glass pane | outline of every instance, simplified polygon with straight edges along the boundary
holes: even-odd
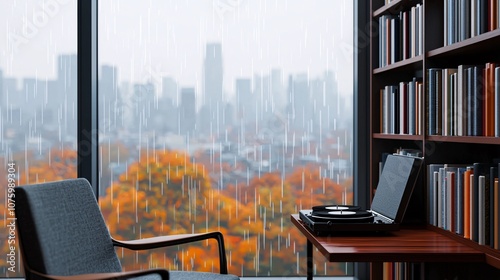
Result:
[[[18,1],[0,1],[0,34],[0,105],[0,161],[3,165],[0,169],[0,213],[3,219],[3,224],[0,228],[0,277],[22,277],[20,250],[16,235],[12,211],[15,206],[15,198],[9,190],[11,186],[58,180],[76,177],[76,165],[77,161],[76,142],[77,59],[76,54],[77,39],[76,30],[76,0],[22,0]]]
[[[352,77],[353,5],[349,0],[275,1],[214,0],[192,1],[158,1],[109,0],[99,2],[99,106],[101,182],[100,187],[100,204],[112,235],[121,240],[172,234],[218,230],[224,233],[230,273],[245,276],[284,276],[305,275],[306,257],[305,240],[290,222],[290,215],[314,205],[352,203]],[[216,244],[201,242],[193,245],[137,253],[119,249],[118,253],[125,269],[164,267],[170,269],[218,271]],[[314,259],[316,275],[343,275],[352,273],[351,264],[330,264],[317,252]]]

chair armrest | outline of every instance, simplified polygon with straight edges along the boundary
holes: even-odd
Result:
[[[107,279],[120,280],[125,280],[130,278],[135,277],[152,274],[159,274],[162,280],[169,280],[169,274],[167,270],[161,269],[149,269],[151,270],[133,271],[126,272],[106,273],[102,273],[86,274],[67,276],[46,275],[29,269],[29,272],[45,279],[60,280],[103,280]]]
[[[218,243],[220,266],[220,274],[228,274],[226,256],[224,243],[223,236],[221,232],[206,232],[208,233],[184,234],[161,236],[128,241],[122,241],[116,240],[112,238],[113,244],[115,246],[123,247],[132,250],[143,250],[152,249],[171,246],[190,243],[210,239],[216,239]]]

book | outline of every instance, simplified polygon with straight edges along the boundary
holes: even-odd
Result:
[[[460,235],[464,235],[464,181],[464,175],[467,167],[458,167],[456,175],[456,181],[455,186],[456,184],[455,201],[456,201],[455,206],[456,219],[455,228],[455,233]]]
[[[487,197],[485,200],[485,205],[487,206],[488,216],[489,217],[487,225],[489,230],[488,235],[488,241],[487,245],[493,248],[494,246],[494,238],[495,234],[494,229],[494,225],[495,219],[499,219],[496,216],[496,212],[494,208],[494,199],[495,195],[494,191],[494,187],[493,185],[496,178],[498,178],[498,166],[490,166],[490,172],[488,180],[489,183],[487,187]]]
[[[477,4],[476,9],[476,24],[477,32],[476,30],[477,35],[483,34],[484,33],[488,31],[487,24],[488,7],[487,0],[476,0]]]
[[[478,191],[477,208],[477,235],[477,242],[481,245],[486,245],[486,224],[485,222],[486,218],[485,199],[485,192],[486,178],[483,174],[478,177],[477,187]]]
[[[467,92],[468,86],[466,69],[470,67],[465,65],[459,65],[457,71],[457,93],[456,91],[457,96],[456,100],[457,120],[456,129],[457,127],[457,136],[463,136],[467,135]]]
[[[472,189],[471,188],[471,180],[472,182],[471,176],[473,176],[472,170],[469,166],[464,173],[464,228],[464,237],[470,239],[472,238],[471,233],[471,202],[472,198],[471,193]]]
[[[495,177],[493,186],[494,192],[494,197],[493,195],[494,203],[494,219],[493,227],[494,237],[493,248],[497,250],[500,248],[499,243],[500,237],[499,239],[500,231],[499,223],[500,215],[500,209],[499,204],[500,200],[499,195],[500,197],[499,184],[499,179]]]
[[[439,168],[443,168],[445,166],[442,164],[429,164],[427,167],[427,181],[428,203],[429,207],[428,216],[429,223],[432,225],[437,226],[437,218],[438,208],[437,204],[438,190],[437,188],[438,184],[438,176]]]
[[[467,39],[470,38],[471,33],[470,10],[470,0],[461,0],[459,1],[460,9],[459,21],[460,25],[460,36],[459,40],[462,41]]]
[[[498,3],[497,0],[489,0],[488,7],[488,31],[491,31],[496,29],[497,27],[497,16],[498,18],[497,10],[498,12],[497,7]]]
[[[472,116],[472,136],[483,136],[483,75],[483,66],[473,66],[472,69],[472,84],[471,88],[472,92],[471,104]]]
[[[495,75],[494,80],[495,80],[494,91],[495,109],[494,107],[495,121],[495,137],[500,137],[500,67],[496,67],[495,70]]]
[[[479,234],[478,230],[481,226],[483,231],[485,231],[486,223],[490,221],[485,218],[485,214],[489,216],[489,212],[485,210],[490,208],[486,204],[485,197],[479,197],[479,191],[489,193],[489,185],[490,167],[495,167],[495,165],[491,163],[478,163],[473,164],[473,170],[474,179],[471,193],[473,198],[471,206],[472,212],[471,218],[472,220],[472,240],[479,242]],[[481,182],[482,185],[480,187],[480,176],[484,182]],[[482,223],[483,224],[479,224],[480,218]],[[484,242],[486,242],[486,234],[485,238]]]
[[[436,135],[442,135],[442,99],[443,101],[442,92],[442,72],[441,70],[437,70],[436,72],[435,70],[435,81],[436,99],[435,104],[436,116],[435,121],[436,131]]]
[[[495,106],[494,93],[494,71],[495,65],[492,63],[486,63],[485,69],[484,71],[485,75],[484,80],[484,102],[483,106],[484,110],[484,136],[490,137],[494,136],[495,125],[494,120],[494,110]]]

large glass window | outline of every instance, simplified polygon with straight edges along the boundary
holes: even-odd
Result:
[[[295,0],[255,1],[233,0],[167,1],[108,0],[99,2],[99,74],[100,204],[112,235],[120,240],[168,234],[221,230],[225,236],[230,273],[245,276],[284,276],[305,275],[305,240],[290,223],[290,214],[318,205],[352,203],[352,164],[353,6],[350,0]],[[144,252],[117,251],[126,269],[161,267],[172,269],[218,271],[216,244],[202,243],[196,245]],[[343,275],[353,273],[349,264],[329,264],[317,253],[315,272],[320,275]]]
[[[76,177],[77,150],[76,135],[77,58],[76,53],[77,38],[76,29],[76,0],[22,0],[18,1],[0,1],[0,64],[0,163],[0,214],[3,222],[0,228],[0,277],[22,277],[20,250],[16,237],[13,209],[15,205],[15,198],[8,189],[14,186]]]

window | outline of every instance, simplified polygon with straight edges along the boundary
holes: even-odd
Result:
[[[353,4],[348,0],[280,1],[211,0],[199,1],[152,1],[113,0],[99,2],[99,73],[100,205],[113,236],[119,239],[137,238],[165,234],[219,230],[225,234],[230,272],[243,276],[282,276],[305,275],[305,240],[291,225],[290,214],[314,205],[352,203],[353,66]],[[124,268],[161,267],[173,269],[217,271],[217,256],[214,244],[194,246],[140,253],[119,251]],[[329,264],[319,255],[314,262],[317,275],[343,275],[352,273],[351,264]],[[214,253],[206,256],[207,248]]]
[[[15,236],[15,222],[13,214],[10,210],[15,207],[15,197],[8,196],[9,186],[57,180],[76,177],[77,150],[76,135],[77,58],[76,49],[76,0],[25,0],[21,1],[0,1],[1,22],[0,51],[0,160],[2,164],[0,171],[0,212],[4,222],[0,229],[0,277],[21,277],[21,260],[18,242],[11,242]]]

